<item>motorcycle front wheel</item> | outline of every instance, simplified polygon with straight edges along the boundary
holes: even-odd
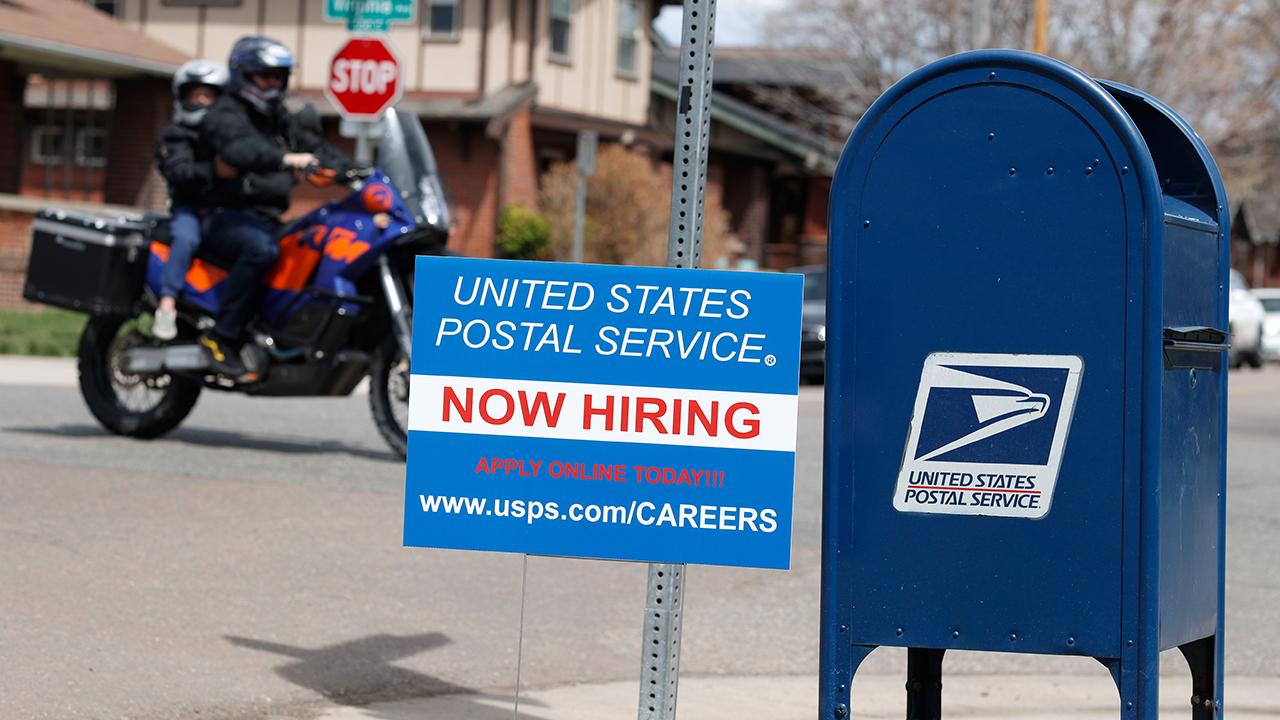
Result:
[[[407,453],[407,435],[410,365],[394,338],[390,338],[378,348],[371,363],[369,396],[371,409],[376,427],[391,449],[404,458]]]
[[[201,385],[193,379],[167,374],[142,376],[126,374],[121,368],[120,356],[128,348],[161,344],[151,336],[143,318],[128,318],[117,316],[91,316],[81,336],[78,353],[79,387],[91,413],[108,430],[117,434],[144,439],[154,438],[173,430],[191,412],[200,394]]]

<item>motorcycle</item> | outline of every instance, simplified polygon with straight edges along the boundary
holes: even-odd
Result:
[[[149,333],[162,270],[169,257],[165,217],[150,217],[140,228],[148,253],[144,275],[128,312],[93,312],[79,343],[79,386],[93,416],[111,432],[139,438],[154,438],[176,428],[190,412],[204,388],[262,396],[346,396],[368,376],[370,405],[375,424],[388,445],[402,456],[406,453],[407,435],[413,265],[416,254],[444,254],[450,219],[432,149],[416,116],[387,111],[374,170],[354,171],[338,178],[352,190],[345,198],[324,205],[288,224],[279,234],[279,259],[264,278],[261,298],[240,356],[256,379],[244,381],[213,375],[206,351],[196,343],[198,335],[214,326],[229,261],[198,252],[186,277],[186,286],[179,299],[179,337],[166,343]]]

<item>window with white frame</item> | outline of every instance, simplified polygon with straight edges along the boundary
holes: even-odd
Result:
[[[550,51],[553,56],[566,60],[570,58],[571,52],[571,41],[573,5],[573,0],[551,0],[549,5],[550,21],[549,31],[550,35]]]
[[[83,128],[76,131],[75,142],[75,162],[77,166],[96,168],[106,167],[107,162],[107,150],[108,132],[102,128]]]
[[[38,126],[31,129],[30,142],[30,160],[32,164],[46,166],[63,164],[65,146],[63,128],[50,126]]]
[[[616,63],[618,72],[623,75],[634,76],[637,72],[637,57],[640,35],[640,3],[636,0],[619,0],[619,13]]]
[[[425,22],[425,34],[428,38],[449,39],[457,37],[459,28],[459,0],[426,0]]]
[[[64,127],[42,125],[31,128],[30,145],[30,163],[39,166],[59,166],[67,163],[66,154],[68,150]],[[72,158],[75,166],[93,168],[105,167],[107,163],[107,150],[108,132],[103,128],[78,128],[73,131]]]

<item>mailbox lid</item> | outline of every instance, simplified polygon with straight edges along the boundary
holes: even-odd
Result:
[[[1121,645],[1121,584],[1136,547],[1121,534],[1126,503],[1133,508],[1139,473],[1137,426],[1142,333],[1127,331],[1144,323],[1146,244],[1159,241],[1161,202],[1153,164],[1133,123],[1110,95],[1079,71],[1041,56],[1011,51],[983,51],[944,59],[906,78],[869,111],[844,151],[833,187],[828,336],[826,500],[829,512],[844,517],[827,531],[828,553],[838,546],[833,562],[854,643],[1119,656]],[[936,352],[1076,357],[1084,368],[1049,511],[1037,519],[895,510],[912,425],[929,421],[914,415],[926,360]]]

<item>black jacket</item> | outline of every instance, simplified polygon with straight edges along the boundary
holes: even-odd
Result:
[[[211,155],[216,155],[241,173],[237,179],[218,179],[213,193],[214,201],[219,207],[249,210],[269,218],[276,218],[289,208],[291,193],[297,181],[294,171],[282,166],[283,156],[291,152],[309,152],[316,155],[323,166],[344,172],[352,166],[352,160],[326,142],[316,128],[305,127],[295,115],[282,108],[271,117],[263,116],[233,95],[228,94],[219,98],[207,114],[202,125],[202,142]]]
[[[200,129],[176,122],[171,122],[163,128],[154,153],[158,169],[167,182],[173,206],[185,205],[201,209],[210,207],[208,203],[215,184],[212,156],[201,140]]]

